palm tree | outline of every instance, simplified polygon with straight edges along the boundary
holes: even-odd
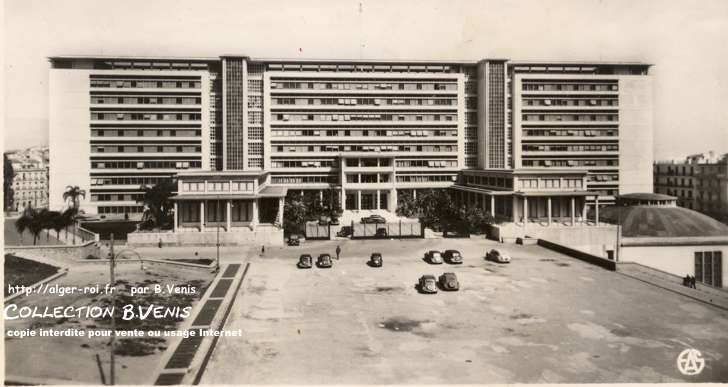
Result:
[[[148,185],[140,187],[144,192],[143,198],[137,201],[144,204],[145,209],[142,218],[142,225],[147,225],[153,227],[161,227],[167,224],[170,212],[173,206],[171,198],[176,190],[176,183],[171,179],[165,179],[160,181],[155,185]]]
[[[74,227],[73,238],[73,244],[75,245],[76,228],[77,224],[76,222],[78,210],[80,205],[79,197],[83,197],[85,200],[86,191],[79,188],[79,186],[74,186],[68,185],[63,195],[64,201],[70,201],[69,208],[73,210],[71,218]]]
[[[36,245],[38,237],[44,228],[45,224],[41,211],[28,207],[24,212],[22,216],[16,220],[15,226],[19,233],[21,233],[21,241],[22,239],[22,233],[26,230],[30,231],[33,236],[33,245]]]

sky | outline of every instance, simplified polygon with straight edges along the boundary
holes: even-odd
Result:
[[[475,60],[485,58],[506,58],[528,60],[567,60],[640,61],[653,64],[654,158],[670,159],[710,151],[728,153],[728,1],[612,0],[532,0],[514,1],[400,0],[236,1],[148,0],[4,0],[4,137],[6,150],[48,144],[48,55],[210,56],[236,54],[262,58],[444,59]]]

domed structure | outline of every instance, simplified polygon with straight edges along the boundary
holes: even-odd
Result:
[[[619,223],[622,227],[622,237],[664,237],[668,238],[683,237],[695,237],[728,236],[728,226],[708,216],[692,210],[680,207],[644,205],[635,206],[614,206],[603,208],[601,212],[601,217],[605,222],[615,224]]]

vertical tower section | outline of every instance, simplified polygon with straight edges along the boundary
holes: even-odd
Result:
[[[463,65],[461,69],[464,79],[464,118],[463,122],[464,152],[464,165],[460,166],[465,169],[469,169],[478,167],[478,155],[479,151],[478,140],[478,114],[478,68],[474,65]]]
[[[210,170],[214,171],[223,169],[223,107],[222,102],[223,98],[222,75],[222,69],[221,62],[216,63],[211,63],[209,67],[209,101],[210,105],[209,109],[210,129]]]
[[[477,71],[478,83],[478,133],[477,137],[478,151],[478,168],[487,169],[497,168],[502,169],[511,167],[512,154],[510,150],[511,136],[507,123],[507,91],[506,60],[484,60],[479,63]]]
[[[265,67],[265,63],[247,62],[247,70],[246,74],[247,78],[246,87],[247,114],[246,127],[246,168],[252,170],[257,170],[268,169],[270,162],[265,151],[265,140],[263,122],[263,110],[264,106],[263,87],[263,82]]]
[[[223,57],[223,129],[223,170],[245,170],[245,132],[246,110],[244,107],[246,90],[245,69],[246,63],[244,57]]]

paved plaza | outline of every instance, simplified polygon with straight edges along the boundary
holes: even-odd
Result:
[[[243,330],[243,337],[220,338],[201,381],[205,384],[277,384],[410,384],[644,382],[728,381],[728,312],[614,272],[610,272],[536,246],[502,245],[492,241],[463,239],[387,241],[307,242],[298,247],[267,249],[264,256],[251,249],[244,253],[252,265],[224,328]],[[414,286],[421,274],[439,275],[447,270],[457,273],[462,290],[428,295],[419,294]],[[337,245],[342,246],[342,258],[330,269],[298,270],[295,265],[299,253],[333,253]],[[677,356],[686,348],[697,348],[705,359],[705,370],[698,376],[683,376],[676,367]],[[430,265],[421,258],[428,249],[459,248],[465,257],[464,265]],[[510,265],[501,265],[483,260],[485,249],[503,246],[514,258]],[[364,264],[373,250],[384,254],[384,268],[372,268]],[[226,252],[224,260],[233,259],[232,252]]]

